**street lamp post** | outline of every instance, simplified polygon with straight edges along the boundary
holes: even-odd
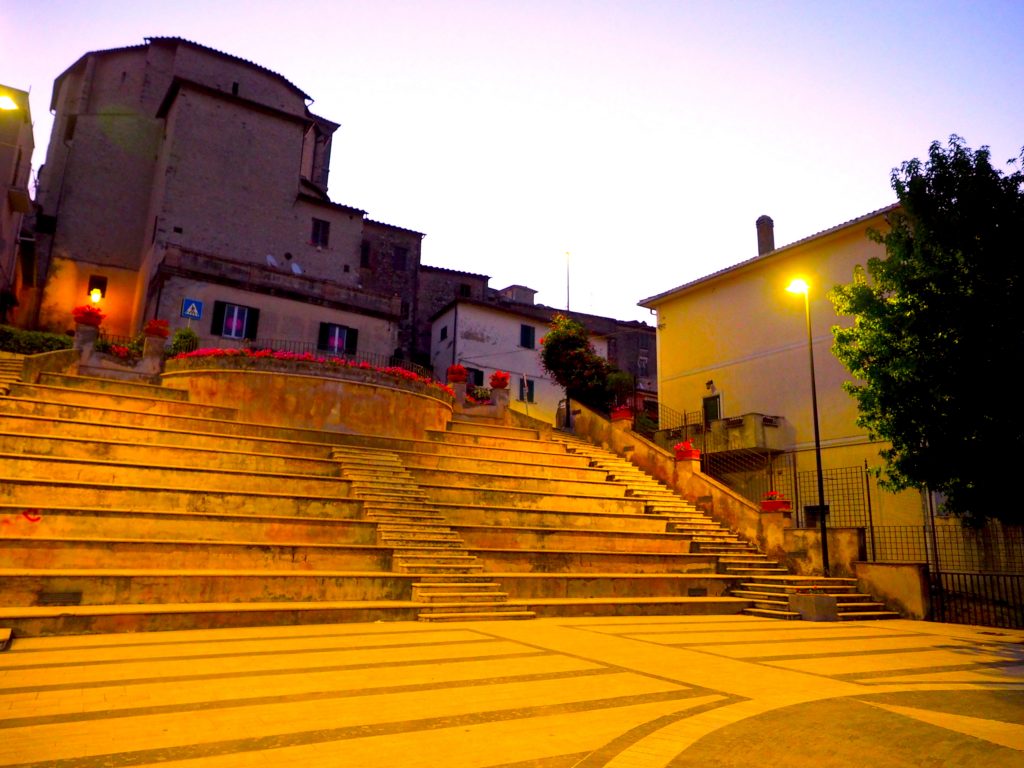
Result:
[[[814,362],[813,341],[809,303],[809,288],[807,283],[800,279],[794,279],[787,288],[788,292],[802,294],[804,298],[808,345],[812,408],[816,469],[817,491],[817,505],[815,510],[819,520],[823,574],[827,577],[830,575],[826,520],[828,509],[824,502],[824,488],[821,455],[821,448]]]

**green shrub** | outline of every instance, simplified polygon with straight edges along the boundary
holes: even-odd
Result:
[[[197,333],[189,327],[175,329],[167,354],[170,356],[194,351],[198,348],[199,338]]]
[[[35,331],[27,331],[8,326],[0,326],[0,351],[29,355],[72,348],[72,339],[65,335]]]

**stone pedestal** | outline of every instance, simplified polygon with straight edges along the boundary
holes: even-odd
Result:
[[[97,340],[99,332],[99,327],[94,325],[88,324],[77,323],[75,328],[74,343],[74,348],[80,350],[86,350],[87,347],[90,352]]]
[[[806,621],[838,621],[838,614],[837,601],[834,596],[822,594],[797,594],[789,594],[789,606],[791,610],[800,614],[802,619]]]

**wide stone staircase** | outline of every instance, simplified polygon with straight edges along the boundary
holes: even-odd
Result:
[[[573,438],[464,418],[415,439],[353,434],[245,422],[232,409],[190,402],[186,392],[172,388],[45,373],[35,385],[12,380],[0,402],[0,625],[23,635],[407,619],[434,621],[542,616],[734,613],[774,598],[741,594],[751,580],[782,578],[777,565],[623,459]]]
[[[394,452],[371,448],[346,446],[333,449],[332,457],[341,464],[341,476],[352,482],[353,495],[363,501],[364,519],[376,523],[378,543],[393,550],[392,569],[400,573],[416,574],[417,581],[412,584],[412,600],[425,604],[417,616],[422,621],[441,621],[534,618],[534,612],[516,608],[508,603],[508,594],[499,590],[500,585],[483,577],[483,566],[474,555],[467,553],[465,544],[459,534],[448,526],[443,515],[435,509]]]

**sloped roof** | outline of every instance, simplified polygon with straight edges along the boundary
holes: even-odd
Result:
[[[649,308],[665,299],[749,266],[754,263],[770,259],[818,239],[829,236],[850,227],[859,225],[875,217],[890,212],[899,208],[899,203],[894,203],[811,235],[789,244],[714,272],[664,292],[639,301],[637,305]]]
[[[51,111],[57,109],[56,100],[61,80],[90,56],[103,55],[147,48],[150,44],[155,43],[183,44],[215,55],[226,59],[244,64],[256,70],[272,75],[306,100],[313,100],[310,96],[300,89],[281,74],[260,65],[254,62],[198,43],[184,38],[176,37],[163,37],[158,36],[143,38],[146,42],[142,44],[90,51],[81,56],[55,79],[53,92],[51,98]]]

